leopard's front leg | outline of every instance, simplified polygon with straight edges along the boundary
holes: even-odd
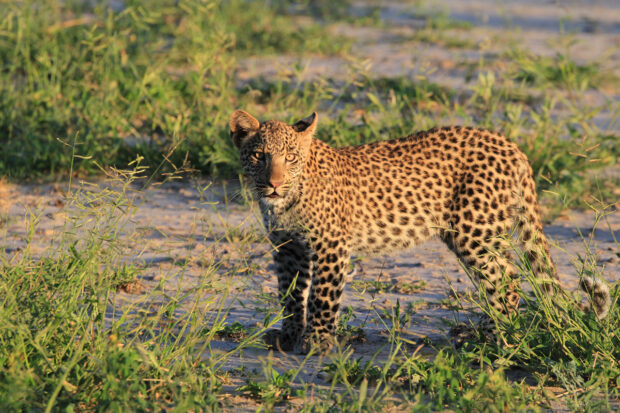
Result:
[[[285,319],[283,321],[281,330],[268,332],[264,340],[269,344],[284,351],[293,350],[295,343],[299,341],[304,330],[306,318],[306,301],[311,281],[311,270],[310,251],[306,243],[294,234],[280,231],[271,235],[275,247],[274,257],[278,279],[279,297],[283,305]],[[294,281],[294,288],[290,287]]]
[[[302,354],[308,353],[312,347],[318,345],[321,351],[329,350],[335,338],[335,333],[341,297],[344,287],[350,257],[348,251],[342,247],[338,248],[329,247],[329,243],[324,249],[318,249],[313,257],[313,267],[312,282],[307,307],[306,327],[297,349]]]

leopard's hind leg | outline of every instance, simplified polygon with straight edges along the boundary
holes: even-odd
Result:
[[[519,301],[520,273],[513,263],[510,252],[512,248],[510,234],[515,222],[509,207],[503,202],[505,194],[493,193],[490,189],[485,196],[478,195],[477,184],[465,182],[455,196],[451,208],[450,228],[442,230],[442,238],[463,264],[479,287],[484,289],[489,306],[504,314],[509,314],[517,308]]]
[[[500,235],[488,237],[478,229],[472,229],[467,232],[458,232],[458,227],[454,232],[444,235],[443,239],[463,264],[479,288],[484,290],[488,305],[504,315],[508,315],[516,310],[520,299],[519,294],[520,283],[518,270],[513,263],[509,251],[511,247],[509,240]],[[465,231],[469,226],[465,223],[465,228],[461,227],[459,231]]]

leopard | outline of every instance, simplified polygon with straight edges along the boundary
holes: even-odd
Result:
[[[402,138],[336,148],[315,137],[318,123],[317,112],[291,125],[277,120],[259,121],[244,110],[235,110],[229,121],[231,139],[238,152],[242,167],[256,196],[273,252],[283,316],[282,327],[266,335],[265,342],[282,350],[306,354],[315,347],[324,352],[333,347],[341,299],[353,255],[385,254],[419,245],[433,237],[441,239],[456,256],[486,298],[485,305],[503,315],[515,313],[519,303],[520,275],[510,251],[515,238],[524,252],[523,256],[546,291],[553,292],[559,281],[543,229],[533,172],[527,157],[517,144],[499,133],[470,126],[450,126],[421,131]],[[601,319],[609,309],[610,295],[605,283],[597,279],[583,278],[581,287],[592,296],[592,308]]]

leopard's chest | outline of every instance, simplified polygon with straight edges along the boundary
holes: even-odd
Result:
[[[304,191],[292,205],[287,205],[283,203],[279,205],[269,205],[262,203],[261,208],[265,225],[268,230],[283,230],[288,232],[303,233],[313,238],[320,238],[335,231],[343,234],[352,215],[351,207],[355,201],[347,199],[346,191],[328,186],[316,186],[306,185]]]
[[[283,231],[293,233],[307,233],[309,229],[317,225],[311,220],[314,215],[302,201],[298,200],[291,205],[286,203],[276,204],[269,204],[265,202],[261,202],[261,210],[264,224],[268,232]]]

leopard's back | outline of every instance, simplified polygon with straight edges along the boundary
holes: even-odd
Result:
[[[329,227],[336,232],[343,232],[354,250],[365,253],[378,253],[416,245],[435,235],[443,236],[455,226],[467,221],[483,234],[505,231],[520,196],[535,201],[535,190],[527,158],[515,144],[500,134],[474,128],[448,127],[422,132],[403,138],[338,149],[334,149],[318,141],[311,151],[306,170],[305,207],[314,212],[309,215],[319,218],[313,225],[325,226],[321,234],[329,234]]]

